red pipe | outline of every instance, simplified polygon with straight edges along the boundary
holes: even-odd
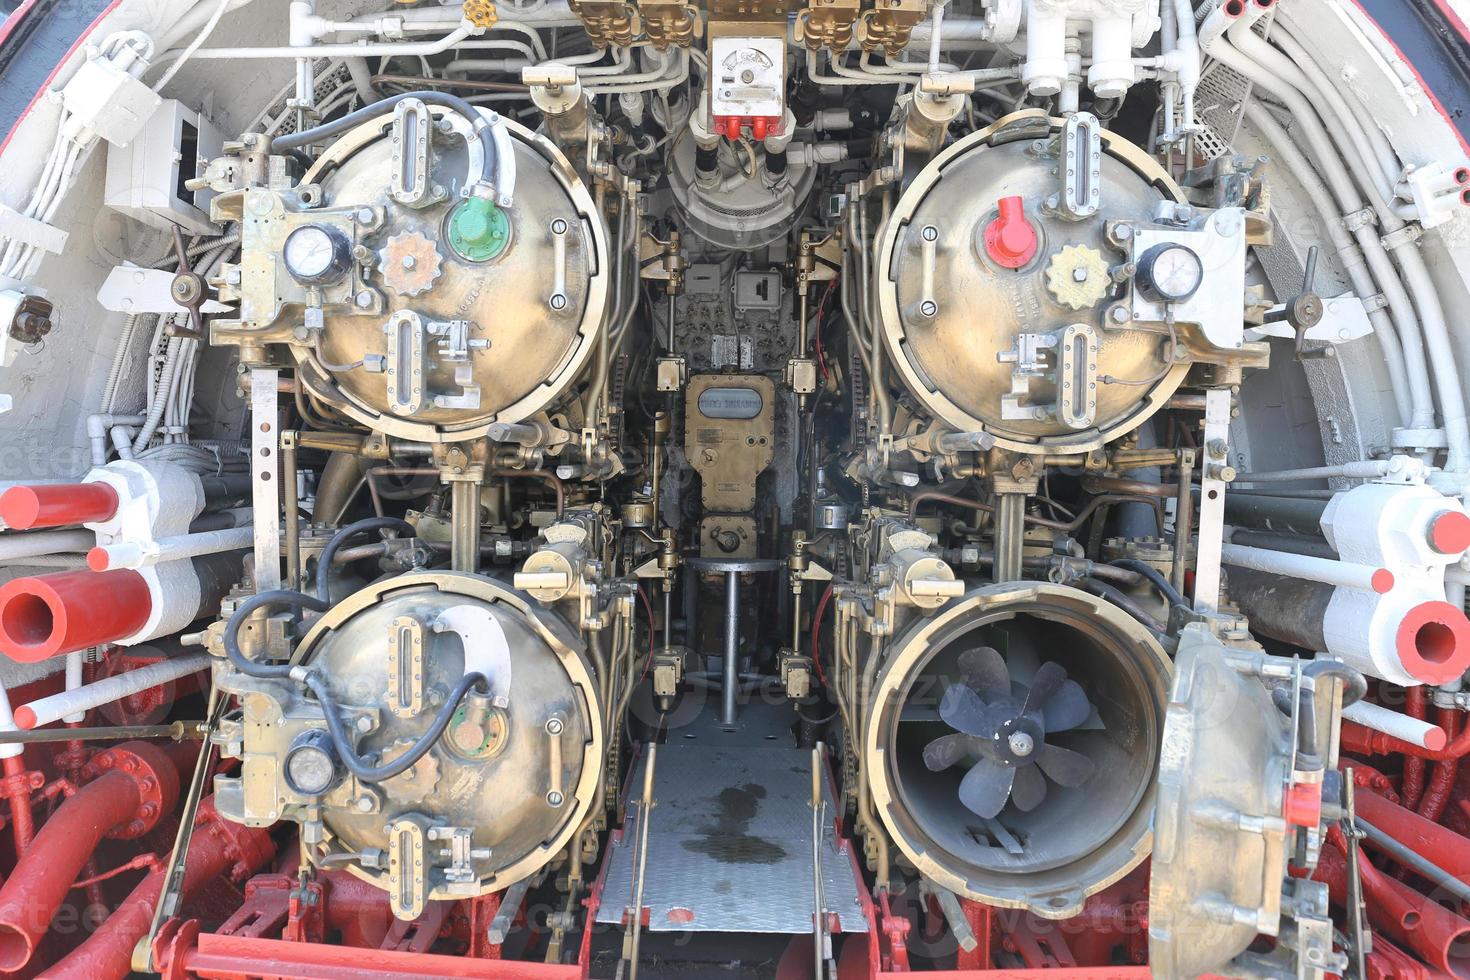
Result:
[[[1448,741],[1442,749],[1431,749],[1378,732],[1349,721],[1343,721],[1341,732],[1342,751],[1367,756],[1400,754],[1414,758],[1435,761],[1451,759],[1461,759],[1470,754],[1470,725],[1465,726],[1454,739]]]
[[[135,570],[97,572],[78,570],[12,580],[0,588],[0,652],[19,662],[34,663],[62,654],[120,640],[140,631],[151,615],[151,597],[146,580]]]
[[[1419,814],[1430,821],[1437,821],[1441,815],[1453,789],[1459,766],[1459,760],[1451,759],[1438,762],[1428,788],[1420,802]],[[1456,733],[1457,710],[1441,707],[1438,711],[1438,720],[1440,725],[1452,739]]]
[[[1425,961],[1448,976],[1470,977],[1470,922],[1374,868],[1360,853],[1359,867],[1370,920],[1374,926],[1387,932],[1392,938],[1414,950]],[[1322,849],[1318,866],[1312,877],[1327,884],[1332,901],[1339,906],[1345,905],[1347,889],[1347,861],[1340,831],[1334,828],[1328,837],[1337,847]]]
[[[0,890],[0,971],[17,971],[27,966],[78,875],[104,837],[115,830],[133,838],[145,832],[161,814],[171,810],[178,796],[178,773],[166,755],[153,745],[132,741],[103,754],[117,760],[118,768],[109,768],[62,803],[45,823]]]
[[[148,933],[167,869],[159,868],[147,875],[97,930],[39,977],[90,980],[125,976],[131,971],[131,958],[138,941]],[[265,830],[229,823],[218,816],[211,798],[202,802],[185,862],[183,893],[186,898],[204,884],[226,873],[238,880],[264,866],[274,857],[274,844]]]
[[[34,835],[34,823],[30,797],[32,790],[29,780],[29,772],[25,765],[23,756],[4,758],[0,765],[3,770],[6,793],[10,806],[13,838],[17,859],[30,844]]]
[[[1438,866],[1457,879],[1470,880],[1470,840],[1439,824],[1371,792],[1357,794],[1355,801],[1356,812],[1368,823]]]
[[[107,521],[115,515],[119,504],[118,494],[110,485],[100,482],[10,487],[0,494],[0,519],[10,528],[20,530],[56,527]]]
[[[1389,777],[1377,769],[1359,760],[1345,760],[1342,768],[1344,772],[1351,770],[1356,788],[1373,792],[1392,802],[1398,803],[1401,799],[1393,782]]]
[[[72,884],[104,836],[116,826],[131,819],[141,800],[134,780],[120,772],[109,772],[88,784],[61,805],[45,824],[0,891],[0,971],[18,971],[28,964]]]
[[[1405,806],[1411,809],[1416,809],[1424,791],[1425,771],[1425,762],[1416,756],[1407,756],[1403,763],[1403,775],[1400,794]],[[1427,704],[1425,692],[1421,685],[1406,690],[1406,701],[1405,708],[1407,716],[1423,721],[1426,716]]]

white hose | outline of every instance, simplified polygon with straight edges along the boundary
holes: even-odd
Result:
[[[169,402],[169,394],[172,389],[180,358],[180,351],[185,338],[173,337],[168,340],[163,362],[162,373],[159,378],[144,421],[129,449],[133,455],[147,446],[162,420]]]
[[[1352,215],[1364,210],[1364,200],[1308,101],[1297,91],[1244,54],[1224,37],[1226,29],[1250,31],[1251,16],[1232,22],[1222,6],[1209,16],[1199,33],[1202,48],[1220,63],[1227,65],[1286,103],[1295,124],[1300,127],[1321,173],[1338,203],[1337,214]],[[1395,318],[1404,355],[1414,412],[1407,424],[1415,428],[1433,428],[1432,404],[1427,406],[1429,368],[1414,312],[1374,230],[1360,222],[1350,227]],[[1470,451],[1470,428],[1464,428],[1459,453]],[[1258,18],[1262,8],[1252,6]]]
[[[1395,241],[1390,237],[1405,229],[1405,222],[1383,202],[1372,202],[1401,269],[1418,314],[1429,367],[1432,371],[1448,446],[1445,470],[1455,473],[1470,472],[1470,421],[1467,417],[1464,395],[1444,312],[1428,270],[1412,238]],[[1341,182],[1359,206],[1343,208],[1346,214],[1361,209],[1361,199],[1336,147],[1308,98],[1277,70],[1286,71],[1291,62],[1250,30],[1250,25],[1263,14],[1262,8],[1253,5],[1251,14],[1227,28],[1228,42],[1217,46],[1216,56],[1286,103],[1306,136],[1318,160],[1333,183]],[[1359,238],[1370,264],[1383,243],[1370,234],[1371,243]],[[1394,298],[1384,277],[1378,280],[1391,304]],[[1263,64],[1246,52],[1259,52],[1268,64]],[[1287,74],[1301,75],[1292,65]],[[1408,355],[1408,337],[1403,338]]]
[[[151,86],[154,92],[160,91],[185,65],[193,54],[197,52],[204,42],[213,31],[229,8],[232,0],[219,0],[215,10],[194,38],[162,76]]]
[[[1292,142],[1290,137],[1270,112],[1257,102],[1247,102],[1244,116],[1271,146],[1272,152],[1285,170],[1299,182],[1311,200],[1315,211],[1323,216],[1327,234],[1336,250],[1337,259],[1359,297],[1369,298],[1379,291],[1365,262],[1364,255],[1340,220],[1331,219],[1338,209],[1329,192],[1316,170]],[[1423,373],[1419,384],[1410,380],[1406,358],[1394,323],[1382,307],[1374,307],[1367,313],[1389,374],[1390,385],[1401,425],[1411,425],[1416,417],[1433,416],[1433,406],[1426,365],[1422,363],[1422,346],[1418,366]]]
[[[1379,128],[1371,123],[1362,123],[1365,113],[1360,107],[1356,112],[1348,104],[1341,90],[1332,83],[1298,40],[1295,32],[1279,17],[1274,26],[1273,39],[1324,98],[1328,99],[1340,119],[1357,137],[1367,144],[1368,152],[1362,154],[1364,161],[1376,171],[1380,193],[1387,193],[1387,201],[1392,202],[1394,186],[1403,172],[1403,164]]]

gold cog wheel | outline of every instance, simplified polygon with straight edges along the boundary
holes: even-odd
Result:
[[[1059,304],[1073,310],[1082,310],[1096,305],[1106,296],[1111,285],[1108,265],[1099,251],[1084,245],[1068,245],[1052,255],[1045,272],[1048,291]]]
[[[431,287],[442,271],[442,259],[434,242],[417,231],[409,231],[390,237],[380,252],[380,272],[384,285],[401,295],[415,296]]]
[[[498,20],[498,14],[496,6],[493,0],[465,0],[463,7],[463,16],[473,25],[482,29],[488,29],[494,26]]]

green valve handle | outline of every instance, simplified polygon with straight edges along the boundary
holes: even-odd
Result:
[[[506,213],[491,201],[475,197],[465,200],[456,207],[450,217],[448,230],[450,247],[458,256],[472,262],[486,262],[498,257],[509,247],[511,236],[511,223]]]

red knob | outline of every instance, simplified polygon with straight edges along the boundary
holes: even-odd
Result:
[[[1023,199],[1019,196],[1001,198],[998,203],[999,215],[985,228],[984,241],[987,254],[995,263],[1005,268],[1015,269],[1024,266],[1036,253],[1038,246],[1038,237],[1035,229],[1025,215]]]
[[[1437,553],[1449,555],[1456,555],[1470,549],[1470,518],[1458,511],[1447,511],[1432,519],[1429,529],[1429,543]]]

